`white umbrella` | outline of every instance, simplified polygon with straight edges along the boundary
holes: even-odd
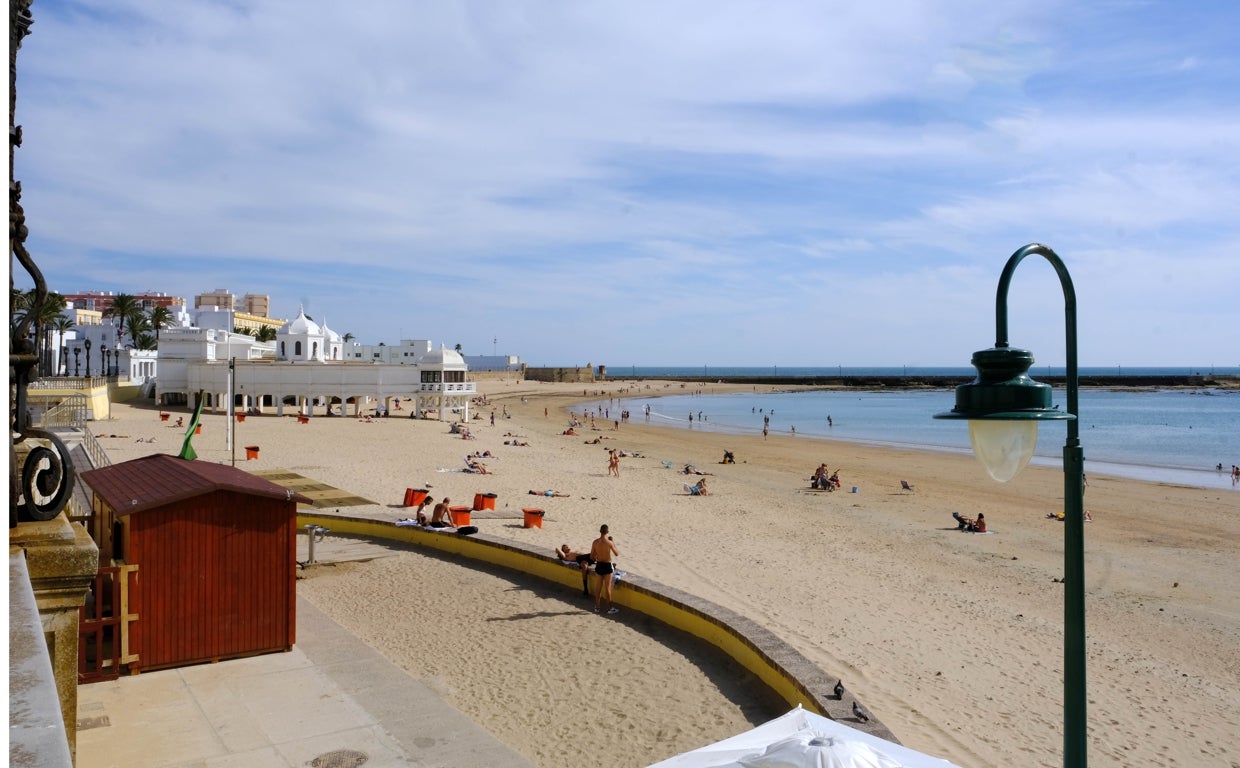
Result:
[[[690,752],[686,752],[650,766],[652,768],[958,768],[951,763],[885,740],[805,710],[799,706],[784,715],[743,733]]]
[[[902,764],[884,754],[877,752],[864,742],[820,734],[808,729],[769,745],[759,756],[742,758],[731,765],[741,768],[905,768]]]

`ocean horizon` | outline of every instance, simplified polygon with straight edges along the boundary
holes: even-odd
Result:
[[[782,377],[793,378],[835,376],[842,377],[957,376],[975,377],[976,369],[970,365],[941,367],[905,365],[893,366],[737,366],[715,366],[705,364],[698,366],[604,366],[609,376],[659,378],[663,377],[690,378],[699,376],[705,380],[733,377]],[[1189,376],[1240,376],[1240,366],[1218,366],[1211,364],[1199,366],[1078,366],[1078,374],[1084,376],[1178,377]],[[1067,370],[1062,366],[1035,366],[1030,369],[1031,376],[1065,376]]]
[[[706,387],[682,392],[679,384],[667,383],[667,387],[589,403],[583,406],[612,420],[628,409],[631,422],[728,434],[760,435],[765,424],[773,433],[807,438],[807,462],[816,465],[822,452],[812,444],[825,439],[892,447],[971,453],[967,427],[959,421],[933,419],[934,414],[951,410],[955,402],[952,388],[861,390],[779,390],[763,383],[761,391],[715,394]],[[1229,478],[1232,464],[1240,465],[1240,390],[1203,387],[1162,389],[1084,388],[1079,393],[1079,429],[1086,462],[1086,472],[1207,488],[1239,489]],[[1062,422],[1041,425],[1033,463],[1061,467],[1066,430]],[[1055,386],[1052,400],[1064,408],[1066,391]]]

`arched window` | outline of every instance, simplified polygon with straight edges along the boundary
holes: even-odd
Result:
[[[286,353],[285,352],[285,342],[281,341],[280,344],[280,356],[281,358],[285,357]]]
[[[312,347],[313,351],[312,356],[311,354],[312,359],[317,359],[319,355],[319,347],[318,342],[314,342]]]
[[[302,345],[301,341],[295,342],[295,347],[294,356],[300,358],[302,354]]]

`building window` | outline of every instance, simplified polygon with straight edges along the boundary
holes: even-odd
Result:
[[[301,341],[295,342],[295,346],[294,355],[299,358],[302,354],[302,345]]]

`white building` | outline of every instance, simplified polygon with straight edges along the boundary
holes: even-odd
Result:
[[[466,380],[467,367],[460,355],[450,349],[431,350],[429,342],[416,348],[422,353],[396,364],[385,360],[350,359],[338,333],[316,323],[299,310],[298,316],[281,327],[274,343],[260,342],[250,336],[219,329],[189,328],[166,330],[161,338],[160,369],[156,385],[157,402],[164,404],[195,404],[198,392],[203,392],[207,405],[219,411],[226,408],[232,391],[234,407],[245,413],[284,415],[286,406],[292,406],[298,416],[327,415],[360,415],[373,408],[390,414],[397,410],[408,411],[411,416],[435,413],[445,421],[453,411],[467,418],[470,399],[477,393],[475,384]],[[405,343],[395,348],[378,347],[373,349],[406,350]],[[413,403],[408,409],[398,404],[408,399]]]

